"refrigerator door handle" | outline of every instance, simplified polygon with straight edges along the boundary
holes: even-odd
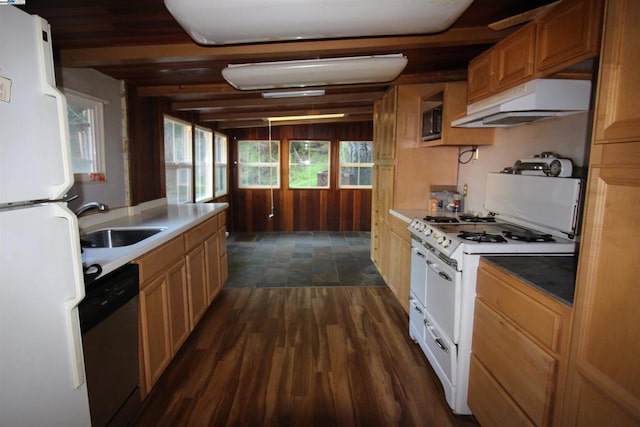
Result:
[[[82,342],[82,337],[80,328],[78,312],[78,304],[85,298],[85,290],[81,256],[72,257],[74,280],[73,279],[74,291],[74,298],[66,302],[68,343],[70,355],[72,379],[73,387],[77,389],[84,384],[85,380],[84,362]],[[77,219],[75,215],[65,206],[60,204],[55,204],[56,209],[59,211],[59,216],[69,221],[69,237],[72,248],[72,253],[77,254],[81,253]]]
[[[54,76],[55,74],[52,55],[48,53],[50,49],[47,44],[51,42],[50,27],[48,23],[42,18],[37,18],[36,30],[41,34],[47,33],[48,38],[37,45],[40,50],[38,57],[41,69],[40,76],[42,90],[44,95],[55,98],[57,109],[57,117],[59,134],[59,142],[61,146],[61,159],[64,165],[63,170],[63,178],[61,183],[51,186],[55,190],[55,194],[64,195],[74,182],[72,158],[71,150],[69,140],[69,132],[67,114],[67,107],[66,96],[55,87]]]

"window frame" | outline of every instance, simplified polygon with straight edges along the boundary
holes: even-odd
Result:
[[[91,111],[91,121],[90,119],[92,143],[91,141],[92,160],[91,171],[87,172],[77,172],[72,153],[72,168],[75,182],[102,182],[106,181],[105,135],[104,124],[104,106],[108,102],[81,92],[66,88],[63,91],[66,99],[67,107],[67,118],[69,133],[69,143],[73,147],[71,127],[68,116],[69,106],[79,107]]]
[[[193,125],[193,147],[192,152],[193,172],[193,199],[196,203],[207,202],[213,200],[215,191],[214,174],[214,134],[212,130],[198,125]],[[207,155],[203,160],[199,161],[198,156],[198,146],[199,142],[198,137],[199,134],[205,134],[205,143],[208,142],[209,147],[208,147],[210,156],[207,163]],[[198,191],[199,167],[205,166],[204,176],[208,181],[205,185],[207,192],[203,195],[199,195]],[[206,184],[211,184],[208,189]]]
[[[194,196],[194,164],[193,147],[194,137],[193,124],[184,120],[165,114],[163,116],[163,135],[165,182],[165,194],[168,204],[181,204],[192,203]],[[183,144],[185,148],[188,148],[189,154],[189,160],[185,160],[181,162],[167,162],[167,145],[165,129],[167,120],[189,128],[187,143]],[[189,182],[188,195],[188,201],[181,202],[177,199],[178,203],[173,202],[173,199],[169,197],[167,173],[167,169],[176,169],[174,170],[178,171],[181,169],[188,169],[190,172],[188,182]],[[181,178],[176,174],[176,182]],[[175,151],[175,138],[174,140],[174,153]],[[166,166],[171,164],[170,168]],[[178,192],[178,196],[182,193]]]
[[[341,181],[343,167],[356,168],[362,169],[363,168],[368,168],[371,172],[371,176],[373,181],[373,168],[374,164],[373,159],[373,141],[365,141],[357,140],[359,141],[349,140],[338,140],[338,189],[373,189],[372,184],[366,185],[361,185],[359,184],[355,185],[351,184],[347,185],[342,184],[342,179]],[[371,150],[371,162],[343,162],[341,157],[342,147],[342,143],[366,143],[370,144]]]
[[[237,167],[237,189],[280,189],[281,185],[281,144],[280,140],[266,140],[262,139],[258,140],[245,139],[241,140],[238,140],[236,145],[237,155]],[[240,154],[240,148],[243,143],[267,143],[276,143],[277,151],[276,155],[277,163],[269,162],[251,162],[243,163]],[[269,167],[273,169],[275,164],[275,170],[273,173],[276,178],[276,184],[260,185],[242,185],[242,168],[245,164],[256,167]]]
[[[326,190],[331,189],[332,161],[332,140],[319,140],[297,139],[289,140],[288,152],[289,156],[288,167],[288,188],[296,190]],[[291,178],[292,180],[292,166],[300,166],[297,164],[292,164],[292,159],[291,152],[293,144],[297,142],[319,144],[323,143],[327,145],[327,182],[326,186],[298,186],[292,185]],[[311,164],[307,165],[311,167]]]
[[[228,139],[227,135],[218,132],[214,132],[214,198],[222,197],[228,194]],[[221,180],[218,178],[223,178],[224,186],[219,186]]]

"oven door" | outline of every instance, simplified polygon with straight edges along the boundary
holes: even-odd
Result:
[[[425,338],[423,342],[419,342],[424,353],[441,382],[445,393],[446,399],[450,407],[455,408],[455,398],[457,382],[457,359],[458,361],[457,347],[448,337],[439,330],[433,319],[429,317],[428,312],[425,312],[423,317]]]
[[[426,261],[427,266],[426,289],[426,297],[425,308],[428,314],[438,327],[439,330],[455,343],[459,343],[460,323],[461,297],[461,284],[462,280],[461,273],[456,270],[449,259],[429,250]]]
[[[410,284],[411,292],[418,300],[420,305],[425,306],[426,288],[427,264],[427,256],[428,250],[416,240],[412,239],[411,261]]]

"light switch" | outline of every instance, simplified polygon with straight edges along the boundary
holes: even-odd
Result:
[[[0,101],[6,102],[10,102],[11,94],[11,87],[12,81],[6,77],[0,76]]]

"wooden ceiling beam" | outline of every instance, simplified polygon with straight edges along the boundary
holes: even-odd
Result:
[[[372,114],[370,115],[364,115],[356,116],[356,115],[340,118],[321,120],[300,120],[292,121],[272,122],[272,126],[296,125],[307,124],[331,123],[365,122],[374,120]],[[218,122],[217,128],[223,130],[223,129],[244,128],[255,128],[268,126],[268,122],[261,120],[250,120],[248,121],[236,121]]]
[[[267,99],[260,98],[244,99],[210,100],[176,101],[171,104],[171,109],[175,111],[181,111],[196,110],[196,111],[209,110],[239,108],[264,108],[303,105],[312,106],[316,104],[340,103],[359,102],[373,102],[383,97],[385,91],[377,92],[349,93],[344,94],[326,95],[315,99],[307,97],[295,98]]]
[[[264,60],[278,56],[286,56],[292,58],[308,58],[311,51],[316,56],[369,54],[373,52],[387,52],[421,48],[492,44],[502,39],[510,30],[497,32],[485,27],[468,27],[464,28],[454,28],[441,33],[428,35],[322,40],[214,46],[202,46],[195,43],[187,43],[106,47],[98,48],[61,49],[59,55],[62,66],[69,67],[98,67],[133,64],[200,61],[225,61],[234,62]]]
[[[289,109],[285,110],[279,109],[275,111],[263,110],[244,111],[230,113],[226,112],[216,113],[203,113],[198,116],[201,122],[223,121],[264,119],[266,117],[283,116],[304,115],[309,113],[309,108],[304,109]],[[321,106],[313,109],[314,114],[326,114],[343,113],[351,115],[373,114],[373,104],[367,106],[339,108],[341,107],[329,107],[325,108]]]

